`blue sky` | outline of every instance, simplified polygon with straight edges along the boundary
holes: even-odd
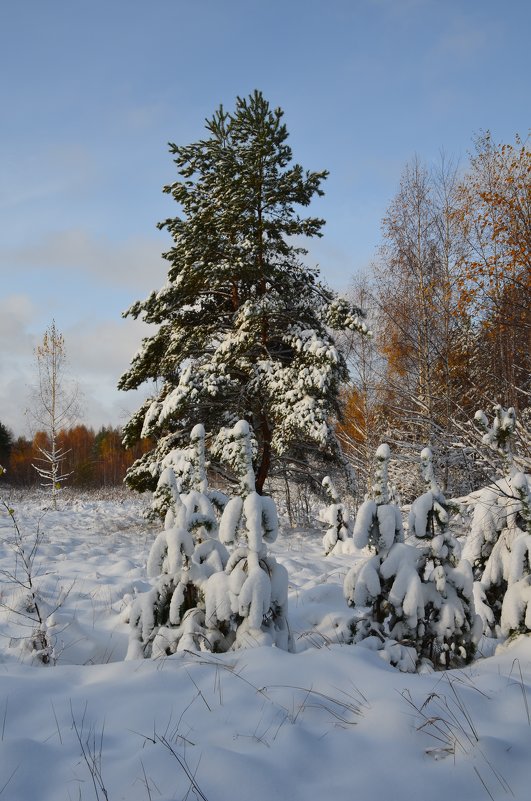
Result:
[[[512,141],[516,132],[526,136],[530,128],[531,2],[524,0],[246,0],[64,0],[26,0],[22,3],[4,3],[0,12],[0,154],[0,419],[17,433],[28,433],[24,413],[33,376],[32,351],[52,317],[64,334],[72,371],[85,395],[84,421],[93,425],[123,423],[139,399],[114,391],[145,331],[140,323],[121,320],[120,311],[164,282],[165,266],[159,255],[168,245],[167,234],[156,229],[156,222],[175,213],[174,203],[160,189],[176,176],[166,142],[185,144],[203,136],[203,123],[221,103],[232,109],[235,97],[260,88],[273,106],[283,107],[295,159],[308,169],[329,169],[325,197],[316,201],[311,210],[327,220],[323,239],[310,245],[309,262],[320,265],[323,276],[337,289],[347,288],[353,274],[369,266],[379,242],[381,221],[406,163],[416,154],[430,165],[442,151],[465,164],[474,134],[490,128],[496,141]]]

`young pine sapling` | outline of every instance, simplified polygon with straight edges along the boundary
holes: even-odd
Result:
[[[239,421],[231,431],[226,432],[225,454],[239,478],[238,494],[229,501],[225,508],[220,523],[220,539],[233,550],[223,573],[217,573],[209,579],[206,589],[206,626],[222,631],[233,649],[261,645],[274,645],[286,649],[290,646],[287,620],[287,601],[288,579],[286,569],[267,554],[267,545],[275,541],[278,534],[278,521],[275,503],[270,497],[259,495],[255,489],[255,479],[252,461],[251,432],[247,421]]]
[[[475,612],[473,594],[473,577],[470,562],[460,559],[460,546],[449,529],[450,505],[446,500],[435,478],[431,448],[424,448],[421,454],[422,472],[427,491],[413,502],[409,517],[409,532],[423,544],[424,558],[419,564],[424,600],[424,614],[422,623],[418,628],[417,652],[421,660],[429,659],[435,667],[453,668],[462,666],[472,660],[483,627],[480,619]]]
[[[323,545],[326,556],[336,549],[346,543],[350,535],[350,522],[348,510],[341,501],[338,493],[330,477],[326,475],[322,482],[322,486],[327,496],[328,501],[328,505],[320,511],[319,519],[329,526],[323,538]]]
[[[355,547],[372,549],[373,555],[353,566],[345,578],[344,591],[347,602],[358,613],[350,625],[353,643],[364,642],[367,646],[382,651],[383,656],[402,670],[410,671],[415,669],[417,660],[416,645],[424,611],[422,589],[417,567],[421,553],[412,546],[405,544],[400,510],[396,504],[391,502],[388,480],[388,467],[390,452],[388,444],[381,444],[376,453],[375,479],[370,495],[360,507],[355,521],[353,537]]]
[[[164,528],[157,537],[150,551],[147,567],[148,576],[153,582],[153,588],[134,599],[130,612],[131,634],[128,659],[145,655],[155,657],[185,649],[200,650],[219,650],[219,636],[214,631],[206,632],[204,617],[204,595],[206,583],[212,574],[223,570],[228,558],[227,550],[217,537],[217,521],[214,508],[208,496],[203,427],[199,424],[193,428],[191,436],[189,492],[181,494],[180,485],[171,466],[165,466],[160,475],[155,501],[160,509],[165,509]]]

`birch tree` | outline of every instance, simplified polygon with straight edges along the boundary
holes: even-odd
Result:
[[[46,329],[41,342],[35,349],[35,355],[37,370],[37,385],[34,392],[33,401],[29,414],[34,423],[47,434],[47,444],[39,447],[40,457],[37,464],[33,466],[42,480],[42,486],[50,491],[53,507],[57,509],[57,497],[64,483],[70,474],[63,471],[63,464],[67,451],[59,445],[58,438],[59,432],[72,424],[78,413],[79,392],[77,386],[67,379],[65,372],[66,366],[66,352],[64,338],[53,320],[50,326]]]

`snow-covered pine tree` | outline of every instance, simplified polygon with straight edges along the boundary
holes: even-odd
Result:
[[[389,445],[381,444],[376,452],[375,480],[369,496],[359,508],[354,527],[353,538],[355,546],[359,548],[369,547],[375,554],[354,565],[347,574],[344,584],[344,591],[347,603],[355,608],[357,614],[350,625],[352,642],[357,643],[364,641],[369,646],[381,651],[390,662],[405,671],[415,670],[417,663],[416,646],[424,612],[422,587],[418,571],[418,563],[423,554],[415,547],[405,544],[400,510],[396,504],[391,502],[388,481]]]
[[[153,584],[152,589],[134,598],[129,615],[131,631],[128,658],[147,656],[157,657],[183,649],[202,650],[223,650],[221,633],[205,629],[204,604],[205,585],[212,574],[224,570],[229,554],[224,545],[219,541],[216,514],[210,498],[205,466],[204,427],[198,424],[192,430],[190,447],[185,455],[173,454],[161,473],[155,495],[155,508],[164,514],[164,527],[153,544],[148,558],[147,573]],[[174,472],[171,461],[182,468],[179,479]],[[187,484],[188,492],[181,493],[183,481]]]
[[[319,520],[329,526],[323,538],[323,545],[326,555],[330,554],[336,547],[340,543],[344,543],[349,539],[350,533],[350,519],[348,510],[340,500],[339,494],[334,485],[330,476],[325,476],[322,482],[322,486],[328,498],[328,504],[325,508],[321,510]]]
[[[413,536],[427,542],[423,560],[419,562],[424,600],[424,613],[422,625],[418,627],[417,653],[420,659],[428,659],[437,667],[453,668],[462,666],[472,660],[483,627],[481,620],[475,613],[473,594],[473,576],[470,564],[467,560],[460,560],[460,545],[449,529],[450,504],[446,500],[435,478],[431,450],[428,446],[421,453],[422,474],[426,485],[426,492],[413,502],[409,516],[409,532]]]
[[[317,272],[300,262],[306,251],[294,243],[295,238],[320,236],[324,220],[301,216],[297,209],[308,206],[315,195],[322,195],[321,183],[328,173],[306,171],[293,162],[281,109],[272,109],[258,90],[247,99],[238,98],[234,112],[228,113],[221,107],[206,123],[207,137],[188,146],[170,146],[180,179],[164,188],[180,205],[181,214],[160,224],[173,237],[173,245],[164,255],[170,265],[166,286],[130,308],[125,314],[158,326],[158,332],[146,338],[118,386],[124,390],[135,389],[148,380],[156,380],[157,389],[124,428],[124,443],[130,445],[147,435],[156,441],[156,447],[134,464],[126,476],[128,485],[141,491],[155,488],[163,459],[173,449],[184,445],[194,419],[202,419],[210,435],[243,419],[249,420],[256,439],[256,490],[261,494],[267,476],[281,458],[285,465],[294,454],[303,463],[309,451],[342,456],[330,422],[339,412],[339,387],[348,378],[345,360],[336,347],[329,328],[368,332],[358,310],[318,282]]]
[[[232,430],[223,432],[223,454],[239,477],[239,494],[232,498],[225,507],[220,523],[220,539],[233,548],[224,572],[214,574],[206,585],[206,623],[209,628],[222,634],[233,649],[264,645],[274,645],[286,649],[290,646],[287,619],[288,578],[286,569],[267,553],[267,544],[275,541],[278,534],[278,521],[276,507],[273,499],[256,493],[252,457],[251,433],[247,421],[239,421]]]

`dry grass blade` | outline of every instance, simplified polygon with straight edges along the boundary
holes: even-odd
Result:
[[[82,756],[90,773],[95,793],[96,801],[100,801],[102,798],[108,801],[108,794],[102,776],[102,759],[104,728],[103,724],[98,744],[96,737],[95,729],[90,729],[85,740],[83,732],[85,716],[87,709],[85,706],[81,723],[81,727],[78,727],[71,703],[70,707],[71,711],[72,726],[75,732],[81,751]]]
[[[531,725],[531,719],[529,706],[527,696],[527,692],[524,684],[520,661],[517,657],[513,661],[509,678],[511,677],[514,668],[516,664],[519,672],[520,680],[516,682],[520,687],[526,712],[528,725]]]
[[[491,801],[495,801],[494,797],[483,779],[479,771],[475,765],[474,767],[474,771],[484,788],[491,800]]]
[[[208,799],[201,790],[196,780],[195,776],[191,771],[185,759],[178,754],[172,746],[172,744],[163,736],[157,735],[157,740],[169,751],[179,764],[190,782],[190,787],[202,801],[208,801]]]
[[[7,697],[5,703],[4,707],[4,711],[2,723],[2,731],[1,738],[2,742],[4,740],[6,723],[7,719],[7,714],[9,701],[9,697]]]
[[[301,704],[293,722],[295,721],[303,707],[309,707],[321,709],[326,711],[341,722],[349,725],[353,725],[357,722],[349,719],[335,709],[334,706],[343,711],[359,717],[363,717],[363,713],[361,705],[357,703],[347,702],[311,688],[307,688],[295,685],[267,685],[260,689],[264,691],[269,691],[277,689],[288,689],[300,691],[306,695],[302,704]],[[309,698],[319,700],[311,703],[307,703]]]

